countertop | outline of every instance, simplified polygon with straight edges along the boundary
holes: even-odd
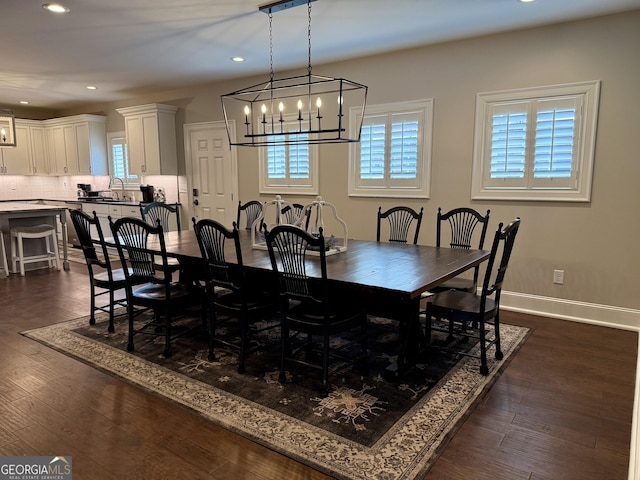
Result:
[[[95,199],[50,199],[37,198],[33,199],[7,200],[0,200],[0,204],[7,202],[18,203],[41,202],[62,202],[70,204],[75,204],[79,203],[88,204],[112,204],[130,206],[143,206],[148,205],[148,202],[126,201],[118,201],[105,198]],[[182,205],[178,202],[167,202],[168,205]]]

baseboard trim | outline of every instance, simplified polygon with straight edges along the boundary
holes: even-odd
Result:
[[[503,291],[501,299],[501,308],[507,310],[591,324],[636,331],[640,331],[640,310],[555,298]]]
[[[631,309],[569,300],[502,291],[501,309],[591,324],[640,332],[640,310]],[[628,480],[640,480],[640,452],[636,452],[640,446],[640,355],[639,353],[637,362],[630,453]],[[640,338],[639,334],[638,352],[640,353]]]

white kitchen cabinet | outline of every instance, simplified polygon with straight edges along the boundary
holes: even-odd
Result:
[[[16,133],[16,147],[0,147],[0,174],[11,175],[28,175],[32,174],[31,156],[31,138],[28,125],[20,124],[17,120],[15,125]]]
[[[31,137],[31,153],[32,173],[35,175],[45,175],[49,174],[48,151],[46,144],[45,130],[40,121],[38,121],[28,125]]]
[[[132,205],[125,205],[107,202],[103,203],[96,202],[96,203],[87,202],[83,204],[82,210],[90,214],[95,211],[104,235],[106,237],[112,237],[109,221],[109,215],[113,221],[123,217],[128,217],[141,218],[140,208],[138,204]],[[97,233],[92,229],[92,237],[97,239]]]
[[[105,125],[106,117],[95,115],[79,115],[75,116],[58,118],[43,121],[46,131],[46,142],[49,154],[49,169],[51,175],[72,175],[76,174],[97,175],[108,175],[108,170]]]
[[[108,217],[110,214],[109,208],[110,206],[109,204],[101,203],[82,203],[82,210],[90,215],[95,211],[99,221],[102,230],[105,237],[112,237]],[[92,238],[97,240],[98,236],[95,227],[91,226],[91,234]]]
[[[177,156],[175,122],[175,114],[178,108],[172,105],[154,104],[142,105],[117,109],[124,117],[128,151],[129,167],[131,175],[177,175],[178,171],[177,164]]]

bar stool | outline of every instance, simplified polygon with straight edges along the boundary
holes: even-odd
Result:
[[[25,276],[24,265],[28,263],[47,261],[51,269],[55,261],[56,270],[60,270],[60,263],[58,251],[56,227],[44,223],[43,225],[14,227],[10,229],[11,237],[11,247],[12,269],[13,273],[17,273],[17,262],[20,262],[20,275]],[[46,253],[24,256],[24,239],[45,239],[46,243]]]
[[[4,241],[3,233],[0,229],[0,256],[1,254],[0,263],[0,278],[5,278],[9,275],[8,265],[5,248]]]

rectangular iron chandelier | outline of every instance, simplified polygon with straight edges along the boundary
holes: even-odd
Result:
[[[224,117],[230,144],[240,146],[257,146],[359,142],[362,123],[366,103],[367,87],[347,79],[313,75],[311,64],[311,2],[316,0],[283,0],[258,8],[269,15],[271,68],[268,81],[221,96]],[[271,26],[273,13],[282,10],[304,4],[308,4],[308,15],[309,23],[308,32],[309,52],[307,74],[275,80],[273,72]],[[354,107],[358,112],[356,129],[349,135],[345,112]],[[243,126],[238,128],[238,141],[231,136],[230,121],[234,119]]]
[[[16,139],[15,120],[15,116],[12,110],[0,108],[0,147],[16,147]]]

